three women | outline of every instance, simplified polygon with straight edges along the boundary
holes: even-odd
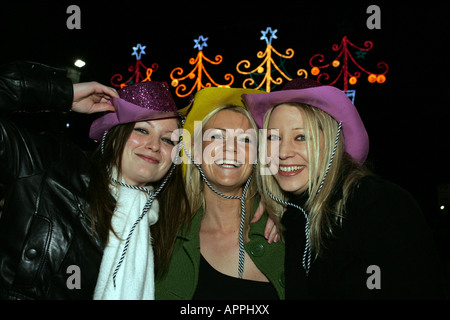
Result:
[[[212,88],[199,91],[194,101],[190,122],[202,119],[207,139],[201,139],[200,153],[186,148],[192,162],[185,170],[186,195],[179,166],[174,168],[170,156],[176,142],[171,140],[172,132],[181,126],[181,118],[165,86],[156,82],[137,85],[121,92],[120,98],[111,90],[98,84],[72,85],[59,70],[36,64],[18,63],[2,67],[0,74],[1,145],[0,156],[2,160],[0,193],[5,200],[0,225],[0,285],[2,298],[31,299],[92,298],[94,291],[97,298],[153,298],[153,272],[159,276],[155,295],[164,298],[284,298],[284,282],[287,298],[443,298],[443,284],[429,231],[420,211],[408,192],[367,172],[362,165],[368,152],[367,134],[356,110],[342,92],[332,87],[324,87],[303,80],[293,81],[287,90],[263,94],[237,89]],[[115,112],[104,116],[93,126],[92,137],[102,142],[92,161],[79,149],[56,137],[29,133],[6,118],[8,113],[21,110],[34,111],[45,109],[65,111],[72,105],[72,110],[87,113],[114,109],[105,100],[112,100]],[[242,106],[241,94],[257,123],[268,131],[267,140],[261,143],[263,151],[272,156],[272,174],[262,176],[259,190],[266,209],[284,231],[286,281],[284,281],[284,245],[266,243],[263,234],[266,218],[253,225],[248,223],[259,200],[255,184],[256,135],[249,134],[248,130],[257,128]],[[67,287],[68,268],[74,264],[82,270],[81,289],[74,290]],[[378,277],[370,278],[370,269],[378,273]],[[130,271],[136,264],[141,272]],[[153,248],[155,252],[155,270],[153,270]],[[269,108],[264,126],[262,120]]]

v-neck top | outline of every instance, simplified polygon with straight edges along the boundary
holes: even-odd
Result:
[[[197,287],[192,300],[246,300],[250,299],[261,300],[278,300],[279,298],[274,286],[270,282],[252,281],[254,280],[241,279],[223,274],[212,267],[205,258],[201,255],[200,261],[199,276]]]

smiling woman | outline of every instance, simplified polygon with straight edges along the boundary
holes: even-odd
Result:
[[[278,171],[273,172],[278,182],[283,189],[295,194],[299,194],[306,190],[308,186],[309,176],[307,150],[307,146],[305,138],[305,126],[299,108],[292,108],[288,105],[280,105],[272,112],[268,126],[268,134],[267,153],[271,155],[272,161],[278,163]],[[271,131],[276,131],[275,135]],[[276,143],[272,144],[273,140]]]
[[[0,66],[0,181],[0,200],[5,199],[0,221],[0,259],[2,263],[0,270],[0,298],[8,299],[154,299],[154,277],[164,273],[169,263],[178,226],[184,222],[190,213],[181,173],[181,167],[172,164],[171,153],[176,148],[170,138],[172,132],[180,127],[182,121],[167,87],[163,83],[153,82],[135,84],[117,92],[96,82],[72,84],[65,71],[34,63],[17,62]],[[8,117],[15,111],[39,112],[43,106],[54,112],[72,111],[82,113],[108,112],[93,122],[90,133],[92,138],[101,142],[93,154],[89,155],[63,137],[54,134],[33,132],[22,127]],[[73,286],[67,271],[76,270],[77,285]]]
[[[181,127],[181,117],[165,83],[152,81],[134,84],[119,91],[120,98],[114,98],[112,102],[116,112],[106,114],[93,122],[90,132],[90,137],[102,141],[94,156],[93,182],[90,186],[91,192],[100,191],[99,196],[91,198],[92,221],[98,221],[96,232],[108,240],[101,266],[94,299],[113,299],[137,297],[141,294],[143,298],[154,298],[153,278],[164,273],[170,258],[177,229],[189,214],[188,203],[181,179],[181,169],[172,162],[172,155],[175,144],[171,139],[173,132]],[[153,249],[155,254],[155,273],[152,264]],[[132,216],[128,215],[138,208],[137,215]],[[113,214],[109,208],[119,207]],[[147,231],[150,225],[152,234]],[[124,204],[119,205],[121,198]],[[113,193],[114,199],[108,194]],[[156,195],[160,201],[155,200]]]
[[[125,145],[121,160],[123,172],[122,176],[126,183],[137,186],[145,186],[150,181],[158,181],[162,179],[172,165],[171,156],[175,144],[171,139],[172,133],[179,128],[178,121],[174,118],[164,119],[156,121],[137,122],[134,127],[126,144]]]
[[[241,93],[258,93],[257,89],[207,88],[197,92],[183,128],[195,138],[192,146],[188,140],[184,151],[192,159],[191,163],[185,162],[185,176],[186,190],[191,202],[191,210],[194,214],[190,222],[180,231],[175,246],[174,253],[167,276],[158,280],[156,284],[156,298],[161,299],[284,299],[283,267],[284,257],[284,245],[280,243],[268,243],[264,236],[264,229],[268,218],[266,214],[256,223],[250,223],[259,201],[257,191],[254,165],[257,157],[257,126],[242,103]]]
[[[430,230],[414,198],[405,190],[372,174],[364,165],[369,149],[368,134],[356,108],[347,96],[340,89],[330,86],[324,86],[312,80],[299,78],[291,81],[283,90],[257,95],[244,95],[245,103],[260,126],[269,130],[267,143],[262,145],[263,152],[273,151],[272,143],[277,141],[279,168],[271,175],[262,176],[259,185],[266,209],[284,226],[284,237],[286,245],[286,299],[404,299],[445,298],[442,270]]]
[[[211,184],[219,191],[230,195],[237,196],[242,193],[242,187],[250,175],[253,169],[252,164],[255,162],[257,149],[256,133],[253,133],[253,140],[248,139],[247,135],[243,137],[236,133],[243,132],[247,132],[251,129],[256,132],[252,126],[247,116],[234,108],[230,108],[220,109],[211,116],[204,127],[205,132],[203,136],[211,138],[203,141],[202,149],[203,161],[201,162],[201,167]],[[235,189],[220,190],[230,184]],[[214,129],[216,128],[227,128],[225,129]]]

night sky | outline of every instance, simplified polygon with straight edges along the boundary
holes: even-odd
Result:
[[[442,1],[436,3],[398,4],[362,1],[333,3],[314,1],[298,4],[285,4],[292,1],[274,1],[250,5],[245,2],[201,2],[189,1],[180,5],[176,2],[135,1],[109,2],[77,2],[59,1],[52,3],[38,1],[31,3],[17,1],[0,7],[0,55],[2,62],[20,59],[35,61],[58,67],[72,66],[77,57],[87,62],[81,70],[81,81],[97,81],[109,85],[112,75],[119,73],[126,79],[132,75],[127,68],[137,63],[132,48],[139,43],[146,46],[146,54],[141,56],[142,63],[148,67],[157,62],[158,70],[153,73],[151,79],[171,84],[170,73],[176,66],[184,69],[183,76],[192,69],[188,59],[196,58],[198,51],[193,40],[202,35],[209,38],[203,52],[210,60],[220,53],[224,61],[218,66],[205,64],[205,68],[216,82],[225,84],[224,74],[231,73],[234,77],[233,87],[239,87],[247,77],[236,72],[236,64],[243,59],[250,60],[252,69],[262,62],[255,54],[266,49],[266,42],[260,39],[262,31],[270,27],[278,30],[272,44],[277,51],[284,54],[289,47],[295,51],[293,58],[285,60],[284,66],[290,77],[295,77],[298,69],[303,68],[310,72],[309,58],[318,53],[323,54],[327,64],[338,54],[331,49],[334,44],[339,44],[344,36],[360,48],[368,40],[373,42],[373,49],[356,61],[369,71],[378,72],[377,63],[384,60],[389,66],[385,84],[370,84],[363,72],[356,85],[348,88],[356,90],[355,104],[367,128],[370,140],[369,165],[375,173],[406,188],[414,195],[446,249],[450,251],[448,238],[443,239],[449,225],[449,198],[438,201],[438,185],[450,185],[450,146],[449,29],[449,14]],[[87,134],[92,117],[84,115],[45,115],[21,120],[31,126],[51,128],[65,132],[85,148],[94,147]],[[70,16],[65,10],[72,4],[77,4],[81,11],[81,29],[69,30],[65,23]],[[377,4],[381,10],[381,29],[368,29],[366,23],[371,14],[365,13],[370,4]],[[186,106],[189,100],[175,97],[180,108]],[[447,210],[440,210],[443,201],[447,201]],[[337,75],[329,68],[330,81]],[[335,85],[343,90],[343,83],[340,79]],[[184,80],[189,89],[194,80]],[[283,84],[273,89],[278,90],[287,82],[283,79]],[[175,88],[170,87],[175,96]]]

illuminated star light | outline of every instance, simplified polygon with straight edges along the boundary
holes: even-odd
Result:
[[[365,57],[367,53],[367,52],[360,50],[361,51],[356,51],[356,58],[359,59],[365,59]]]
[[[271,27],[266,27],[268,28],[264,31],[261,31],[262,35],[260,39],[261,40],[265,40],[267,45],[271,45],[272,39],[277,39],[277,36],[274,34],[278,31],[277,29],[273,30],[272,31]],[[268,39],[267,36],[267,35],[270,31],[270,35]]]
[[[134,52],[133,50],[132,56],[135,55],[137,60],[140,60],[142,54],[146,54],[144,50],[146,49],[146,46],[142,46],[139,42],[136,47],[133,47]],[[140,48],[140,52],[139,53],[137,52]]]
[[[198,48],[199,51],[202,51],[203,47],[207,47],[207,43],[206,42],[208,39],[208,37],[204,38],[203,35],[200,35],[198,39],[194,39],[195,44],[194,49],[197,48]],[[203,41],[203,43],[200,43],[200,41]]]

